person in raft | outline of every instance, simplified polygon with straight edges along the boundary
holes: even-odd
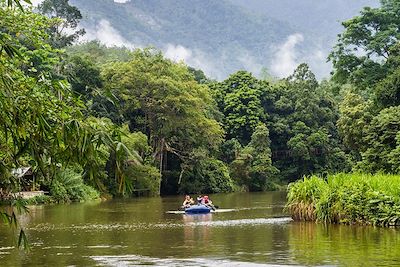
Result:
[[[182,205],[183,208],[187,208],[194,204],[194,202],[193,198],[190,197],[190,195],[186,195]]]
[[[197,198],[197,205],[201,205],[205,203],[203,203],[203,199],[202,195],[199,195]]]
[[[213,205],[211,200],[210,200],[208,196],[204,196],[202,199],[202,204],[206,206],[211,208],[211,209],[215,210],[215,206]]]

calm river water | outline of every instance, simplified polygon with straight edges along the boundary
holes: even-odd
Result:
[[[285,200],[285,193],[281,192],[265,193],[249,193],[219,194],[211,196],[215,204],[220,206],[220,212],[204,215],[187,215],[167,212],[176,210],[182,201],[182,197],[145,198],[65,205],[43,206],[31,207],[30,214],[21,218],[31,243],[31,249],[28,253],[14,249],[15,236],[6,226],[0,226],[0,266],[186,266],[347,266],[400,266],[400,229],[393,229],[353,226],[325,226],[321,224],[292,222],[283,211]]]

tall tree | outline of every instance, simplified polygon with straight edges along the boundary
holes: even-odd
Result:
[[[400,106],[386,108],[380,111],[378,115],[373,118],[371,122],[367,127],[363,139],[365,146],[362,152],[362,160],[357,166],[361,171],[372,173],[378,172],[393,173],[398,173],[400,170],[399,151],[400,153]]]
[[[75,41],[81,36],[85,34],[85,29],[78,29],[78,24],[82,17],[81,13],[77,7],[69,5],[69,0],[44,0],[38,7],[40,13],[50,18],[54,19],[52,24],[49,29],[49,33],[51,37],[51,45],[56,48],[62,48],[66,46],[71,45]],[[73,31],[72,34],[68,32]]]
[[[265,122],[266,116],[262,107],[261,101],[261,97],[264,87],[268,87],[268,83],[263,81],[258,80],[249,73],[244,71],[240,71],[232,75],[223,82],[211,84],[212,91],[217,102],[220,110],[224,115],[224,125],[227,135],[227,139],[236,138],[243,145],[247,145],[251,138],[252,133],[259,124]]]
[[[352,92],[347,92],[339,108],[340,112],[340,117],[337,122],[337,126],[344,143],[349,150],[356,154],[358,160],[360,159],[359,154],[362,150],[364,145],[363,140],[367,127],[371,121],[373,117],[371,113],[371,101],[366,101],[359,95]]]
[[[169,155],[175,155],[181,163],[181,172],[185,171],[183,167],[190,157],[192,149],[206,147],[211,150],[215,150],[222,139],[223,132],[219,124],[212,116],[213,102],[208,88],[197,83],[185,65],[175,63],[163,57],[161,53],[148,49],[136,51],[131,61],[114,63],[106,66],[103,72],[106,88],[112,91],[120,100],[125,119],[130,122],[132,128],[138,129],[147,134],[153,153],[161,174],[165,170]]]
[[[329,57],[333,63],[335,69],[333,79],[341,83],[349,82],[355,84],[360,89],[364,90],[372,87],[373,85],[399,66],[399,60],[391,60],[391,57],[399,55],[398,43],[400,39],[400,6],[397,0],[381,0],[381,7],[375,8],[366,7],[361,11],[360,15],[342,23],[345,29],[343,33],[339,35],[339,39],[337,44]]]
[[[279,170],[272,165],[271,152],[270,146],[271,142],[269,136],[269,129],[263,124],[259,124],[252,135],[251,140],[248,146],[245,150],[250,154],[252,158],[251,163],[249,170],[249,175],[251,179],[249,186],[250,191],[261,191],[269,189],[274,189],[274,184],[276,181],[276,175],[278,174]]]
[[[280,176],[285,180],[294,180],[302,176],[312,173],[321,173],[325,171],[339,171],[344,170],[347,166],[345,154],[341,147],[339,137],[335,126],[338,115],[334,100],[327,92],[321,89],[314,75],[306,64],[300,64],[294,73],[282,82],[275,85],[273,90],[266,91],[263,101],[263,106],[269,117],[267,122],[270,130],[270,136],[272,143],[273,158],[274,164],[280,171]]]
[[[87,58],[75,55],[76,56],[67,57],[64,64],[63,72],[71,86],[72,90],[80,96],[87,100],[92,98],[94,92],[103,86],[103,83],[100,74],[100,68]]]
[[[393,73],[390,74],[379,82],[375,87],[373,101],[377,109],[380,110],[384,108],[400,105],[400,69],[396,69]]]
[[[256,128],[251,137],[249,144],[238,152],[235,158],[230,165],[231,177],[236,180],[237,183],[245,189],[251,191],[257,191],[272,190],[276,188],[278,169],[272,165],[271,152],[270,146],[271,142],[269,138],[269,131],[265,124],[259,124]]]

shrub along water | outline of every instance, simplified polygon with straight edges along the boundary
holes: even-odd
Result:
[[[354,173],[352,174],[339,174],[328,176],[326,180],[316,176],[306,177],[302,180],[290,184],[288,188],[288,201],[286,207],[294,220],[313,221],[332,223],[361,224],[367,224],[383,226],[400,226],[400,175],[396,175],[378,174],[374,175]]]
[[[100,199],[100,194],[95,189],[88,185],[84,184],[82,174],[78,173],[71,169],[66,169],[66,170],[59,172],[56,176],[53,182],[50,187],[50,192],[52,197],[58,202],[84,201],[87,200]]]
[[[100,199],[100,194],[97,190],[92,187],[88,185],[84,184],[83,178],[81,172],[68,168],[58,173],[57,174],[49,187],[49,191],[50,195],[42,195],[23,201],[25,204],[30,205],[43,204],[58,203],[81,202],[91,200],[96,200]]]

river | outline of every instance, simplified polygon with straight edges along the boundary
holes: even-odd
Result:
[[[30,214],[19,217],[29,238],[31,248],[29,252],[13,249],[16,234],[5,226],[0,226],[0,266],[187,266],[331,266],[400,266],[400,229],[377,228],[368,226],[343,226],[293,222],[283,210],[285,199],[285,192],[267,192],[265,193],[240,193],[211,195],[212,200],[220,207],[219,212],[205,215],[187,215],[174,212],[182,201],[182,197],[142,198],[62,205],[34,206],[30,208]]]

